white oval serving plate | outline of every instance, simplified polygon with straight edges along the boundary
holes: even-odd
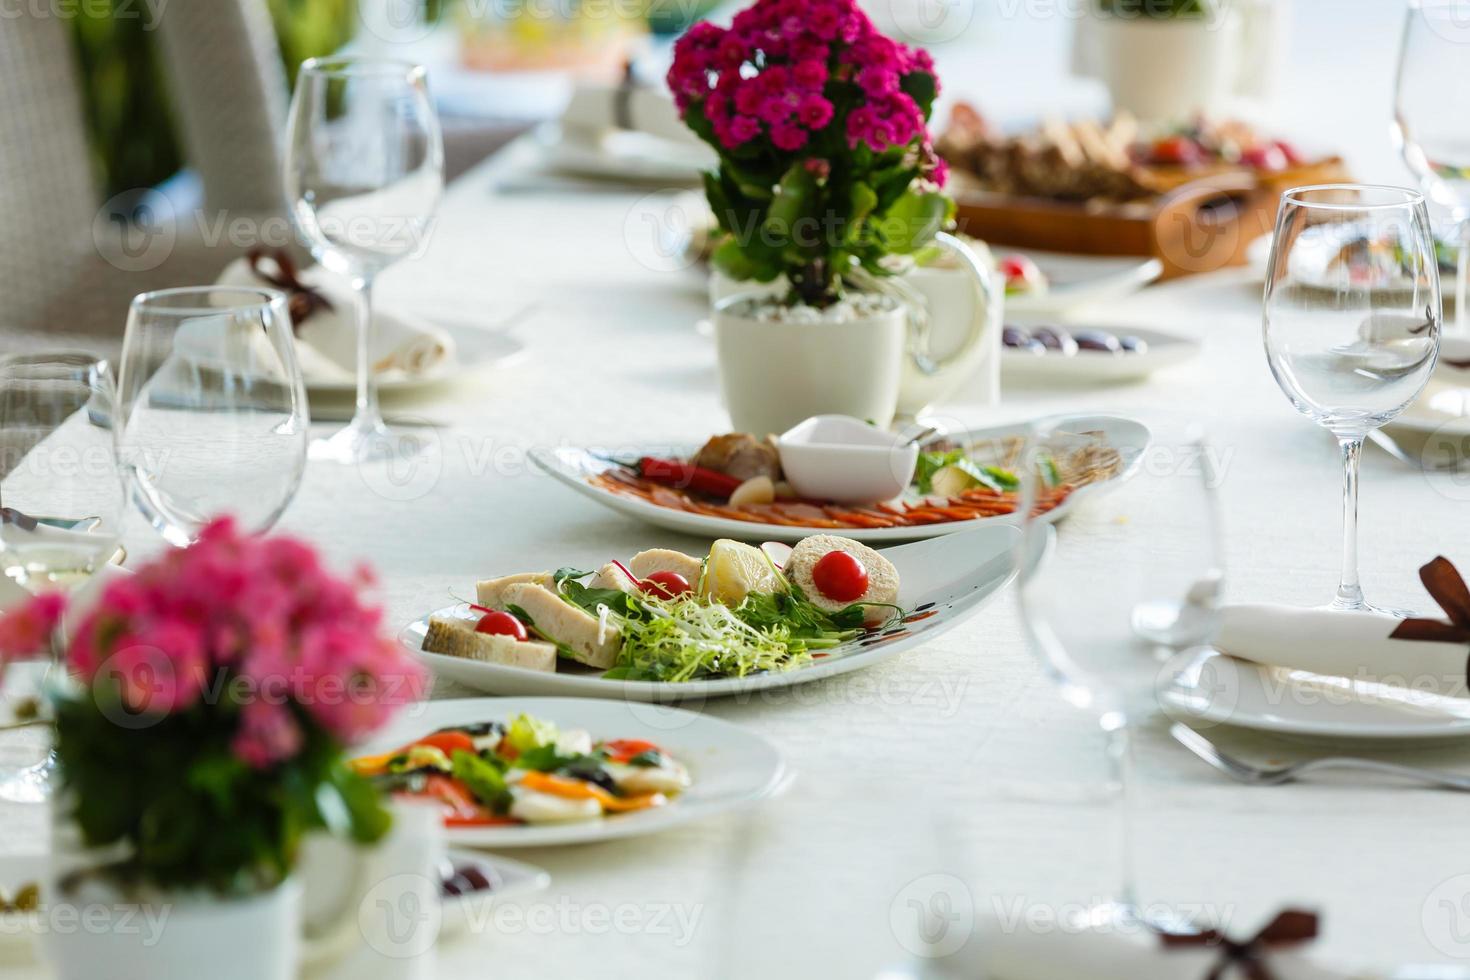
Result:
[[[1196,340],[1161,331],[1144,328],[1097,326],[1118,336],[1137,336],[1149,345],[1144,353],[1114,355],[1102,352],[1081,351],[1070,357],[1051,352],[1040,355],[1012,348],[1002,348],[1001,365],[1006,377],[1012,379],[1075,382],[1113,382],[1140,379],[1157,371],[1191,360],[1199,355],[1202,345]]]
[[[740,540],[795,542],[816,533],[836,533],[871,545],[927,539],[964,532],[980,526],[1015,525],[1014,515],[906,527],[838,529],[776,525],[693,513],[663,506],[594,486],[587,480],[616,466],[583,448],[565,447],[550,450],[534,449],[528,454],[537,467],[578,493],[606,507],[658,527],[707,538],[727,537]],[[1051,522],[1063,518],[1082,498],[1103,491],[1128,477],[1150,443],[1150,429],[1135,420],[1114,416],[1065,416],[1068,426],[1079,432],[1099,431],[1124,458],[1126,468],[1117,477],[1080,488],[1047,515]],[[952,432],[949,437],[958,442],[971,443],[1023,435],[1030,429],[1030,422]],[[684,459],[692,455],[698,446],[663,446],[623,447],[620,454],[630,456],[675,454]]]
[[[764,800],[783,790],[790,780],[790,771],[779,748],[763,736],[730,722],[674,707],[597,699],[504,697],[427,701],[398,717],[390,727],[364,748],[364,753],[387,751],[443,727],[489,721],[506,721],[522,712],[555,723],[559,728],[584,728],[596,739],[631,738],[653,741],[690,769],[691,786],[666,806],[576,823],[445,829],[447,842],[454,847],[506,848],[586,843],[654,833]]]
[[[1011,550],[1021,534],[1013,525],[993,525],[958,534],[883,550],[900,575],[900,605],[910,613],[905,624],[824,651],[827,655],[793,670],[679,683],[605,679],[597,672],[550,673],[425,652],[422,647],[429,616],[413,622],[400,633],[399,640],[437,674],[480,691],[501,694],[617,698],[630,702],[675,703],[785,687],[867,667],[941,635],[972,614],[1013,577]],[[462,603],[431,614],[472,620],[478,615]]]

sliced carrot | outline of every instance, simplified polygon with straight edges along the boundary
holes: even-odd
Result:
[[[522,778],[519,785],[536,791],[571,799],[595,799],[608,812],[629,812],[664,805],[668,799],[661,793],[650,793],[624,797],[616,796],[601,787],[589,782],[530,770]]]

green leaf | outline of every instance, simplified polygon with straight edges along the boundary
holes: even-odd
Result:
[[[798,221],[813,212],[818,191],[816,180],[799,160],[792,165],[782,177],[768,210],[764,227],[779,239],[785,240],[791,237]]]
[[[452,756],[453,776],[463,782],[480,802],[502,813],[509,805],[511,797],[502,773],[495,765],[475,754],[464,750],[456,750]]]
[[[901,196],[881,219],[884,240],[892,252],[909,255],[930,242],[943,225],[949,212],[950,202],[946,195],[936,192],[917,193],[910,191]]]
[[[852,241],[857,237],[861,225],[873,211],[878,203],[878,196],[871,186],[861,181],[856,181],[851,187],[849,204],[851,210],[850,219],[844,237],[844,241]]]
[[[714,266],[729,278],[740,281],[756,278],[761,268],[745,253],[737,239],[732,238],[727,240],[717,248],[711,259]]]
[[[921,71],[915,71],[904,75],[900,81],[900,89],[914,99],[926,120],[930,117],[932,106],[937,94],[937,80],[934,75]]]

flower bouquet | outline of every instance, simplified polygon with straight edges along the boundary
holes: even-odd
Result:
[[[299,922],[292,873],[302,836],[317,827],[367,843],[384,834],[389,819],[375,791],[341,763],[344,750],[379,728],[397,708],[422,696],[422,669],[381,632],[380,613],[358,600],[367,573],[344,579],[329,574],[312,548],[290,538],[244,536],[223,519],[206,528],[194,546],[172,552],[107,585],[91,608],[81,611],[63,655],[72,680],[55,697],[58,775],[56,851],[74,865],[58,876],[50,901],[128,903],[136,907],[169,908],[187,921],[150,946],[117,928],[57,939],[58,962],[64,976],[81,976],[105,962],[109,975],[291,976]],[[44,650],[64,610],[60,597],[45,594],[0,620],[0,654],[13,657]],[[213,944],[227,937],[231,962],[223,965]]]

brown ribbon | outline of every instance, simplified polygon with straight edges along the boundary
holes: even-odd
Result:
[[[287,294],[289,312],[294,330],[299,333],[300,325],[319,309],[332,310],[334,306],[322,293],[300,281],[294,262],[286,251],[255,248],[247,252],[247,260],[253,273],[261,280],[281,290]],[[277,268],[273,275],[261,267],[261,259],[269,257]]]
[[[1439,556],[1420,568],[1420,578],[1427,591],[1445,613],[1450,622],[1432,619],[1414,618],[1403,620],[1390,635],[1391,638],[1410,640],[1470,644],[1470,590],[1453,564],[1443,556]]]
[[[1165,949],[1219,946],[1222,955],[1203,980],[1222,980],[1232,968],[1238,969],[1248,980],[1274,980],[1262,956],[1268,949],[1295,945],[1315,938],[1318,934],[1318,918],[1315,913],[1289,908],[1281,912],[1252,938],[1243,942],[1234,941],[1214,929],[1195,934],[1159,933]]]

